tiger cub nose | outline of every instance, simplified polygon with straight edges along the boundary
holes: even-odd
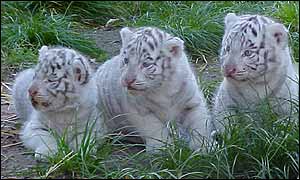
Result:
[[[38,89],[35,87],[33,86],[29,88],[28,92],[31,97],[33,97],[37,95],[38,93]]]
[[[224,68],[224,73],[225,77],[231,77],[236,71],[236,65],[229,64],[231,65],[225,65]]]
[[[128,87],[129,87],[137,80],[135,78],[131,79],[127,79],[127,77],[123,82],[123,86]]]

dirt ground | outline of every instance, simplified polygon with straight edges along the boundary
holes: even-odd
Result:
[[[34,159],[33,152],[25,148],[20,141],[18,134],[21,126],[19,121],[16,115],[12,104],[11,103],[10,89],[13,83],[14,75],[9,74],[4,76],[6,78],[1,80],[1,178],[31,178],[38,177],[38,175],[32,173],[31,168],[37,164],[37,163]],[[107,52],[109,58],[119,53],[121,45],[121,41],[118,28],[117,29],[107,31],[103,30],[91,30],[86,34],[96,39],[97,46]],[[202,78],[208,80],[208,81],[213,79],[220,78],[219,65],[216,61],[205,66],[203,66],[203,63],[199,62],[200,63],[194,64],[197,69],[202,67],[205,67]],[[3,77],[3,72],[1,72],[1,76]]]

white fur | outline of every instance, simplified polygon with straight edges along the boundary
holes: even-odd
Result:
[[[213,110],[214,118],[214,124],[217,131],[224,131],[224,127],[227,123],[224,118],[234,112],[229,110],[231,106],[243,109],[253,110],[258,103],[263,99],[268,98],[273,98],[277,100],[271,101],[271,103],[277,112],[278,114],[289,114],[291,108],[288,100],[298,100],[299,94],[299,78],[292,64],[291,56],[288,45],[287,30],[282,24],[272,22],[271,20],[267,19],[270,24],[266,24],[266,41],[265,46],[270,49],[274,48],[273,51],[276,58],[276,62],[268,62],[268,69],[265,74],[253,80],[238,81],[224,77],[224,78],[219,88],[215,98],[215,102]],[[239,65],[243,63],[240,58],[238,50],[235,55],[233,53],[224,57],[223,60],[224,60],[223,64],[230,63],[235,63]],[[232,13],[229,19],[235,19],[234,22],[227,20],[230,24],[225,30],[226,34],[223,36],[225,38],[230,31],[230,27],[236,22],[238,23],[240,19],[233,18]],[[280,43],[277,43],[273,33],[281,33]],[[280,106],[276,105],[279,100]],[[282,98],[286,100],[278,99],[278,98]],[[223,38],[223,44],[225,41]]]
[[[95,127],[91,130],[93,131],[92,138],[96,135],[103,135],[105,132],[105,126],[99,117],[100,115],[96,106],[98,98],[98,93],[94,78],[91,78],[86,84],[74,86],[77,95],[77,99],[71,102],[73,103],[60,109],[53,110],[49,111],[45,110],[40,110],[33,107],[28,97],[28,90],[32,83],[35,69],[28,69],[18,74],[13,89],[13,100],[18,116],[24,121],[24,125],[20,133],[20,137],[25,146],[35,151],[35,157],[39,159],[49,155],[53,155],[57,150],[57,144],[56,140],[50,132],[51,131],[45,131],[50,129],[56,132],[61,137],[67,129],[67,143],[73,150],[77,150],[76,140],[80,146],[87,123],[89,123],[89,131],[92,123],[95,121]],[[40,53],[46,49],[43,47]],[[58,100],[54,100],[54,102]]]
[[[132,64],[136,63],[136,59],[132,58],[128,70],[123,70],[122,62],[124,58],[121,52],[121,54],[105,62],[97,71],[97,83],[100,94],[99,109],[102,109],[107,125],[112,131],[125,126],[133,126],[146,141],[146,150],[149,152],[161,146],[170,140],[166,127],[169,121],[175,121],[184,128],[190,128],[196,130],[199,134],[194,131],[193,134],[195,138],[199,138],[203,136],[207,141],[209,138],[209,131],[210,117],[203,94],[198,85],[195,77],[189,65],[187,57],[183,50],[183,41],[178,38],[174,38],[162,45],[168,53],[175,56],[171,63],[175,66],[173,75],[166,81],[162,81],[163,85],[152,89],[148,88],[146,92],[130,91],[121,85],[121,79],[128,77],[135,76],[142,79],[139,70],[133,68]],[[121,30],[121,34],[123,42],[123,48],[126,47],[126,43],[132,39],[133,33],[128,33],[128,29]],[[197,149],[202,148],[202,143],[196,140],[191,140],[189,146],[193,149]],[[185,111],[186,107],[191,107],[191,111]],[[179,90],[183,83],[185,83],[184,88]],[[178,96],[171,96],[179,92]],[[132,37],[126,37],[126,34]],[[137,88],[142,87],[137,85]]]

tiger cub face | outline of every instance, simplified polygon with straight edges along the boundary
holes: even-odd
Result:
[[[130,29],[126,27],[120,31],[122,42],[122,48],[120,53],[121,61],[121,69],[122,73],[121,78],[121,84],[125,87],[130,91],[137,92],[143,92],[157,88],[163,86],[165,82],[169,80],[172,76],[176,68],[176,64],[180,59],[182,55],[183,51],[183,41],[176,37],[174,37],[159,29],[150,27],[146,27],[134,29]]]
[[[80,88],[89,82],[91,71],[90,67],[86,58],[74,50],[62,47],[47,48],[47,46],[43,46],[39,51],[39,60],[38,64],[35,69],[35,74],[32,81],[28,91],[29,98],[34,108],[41,111],[56,111],[63,110],[67,108],[71,108],[76,105],[76,100],[80,94],[79,93]]]
[[[288,40],[287,29],[282,24],[276,23],[267,17],[256,15],[249,15],[237,16],[233,13],[229,13],[225,18],[225,33],[223,37],[220,61],[222,62],[222,69],[226,78],[230,80],[243,81],[251,80],[252,81],[260,77],[263,77],[266,73],[271,72],[282,63],[284,63],[280,56],[287,46]]]

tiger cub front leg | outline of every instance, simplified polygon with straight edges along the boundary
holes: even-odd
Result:
[[[38,121],[34,119],[30,119],[26,124],[21,132],[21,136],[20,137],[23,141],[25,145],[26,146],[34,150],[35,152],[35,158],[39,160],[43,160],[44,159],[48,156],[50,156],[56,153],[57,151],[57,143],[55,139],[48,130],[45,126],[44,126]]]
[[[183,126],[188,129],[189,129],[190,135],[189,147],[194,150],[197,150],[201,148],[206,148],[209,143],[211,142],[210,131],[211,124],[210,120],[210,116],[206,108],[200,105],[196,105],[196,106],[189,108],[186,109],[184,113],[185,114],[185,118],[183,122]]]
[[[168,132],[166,127],[164,123],[163,123],[157,118],[152,114],[150,114],[143,117],[138,118],[139,120],[136,127],[137,127],[138,131],[140,131],[141,135],[144,139],[146,144],[146,151],[155,153],[159,151],[159,149],[168,143],[169,143]]]

